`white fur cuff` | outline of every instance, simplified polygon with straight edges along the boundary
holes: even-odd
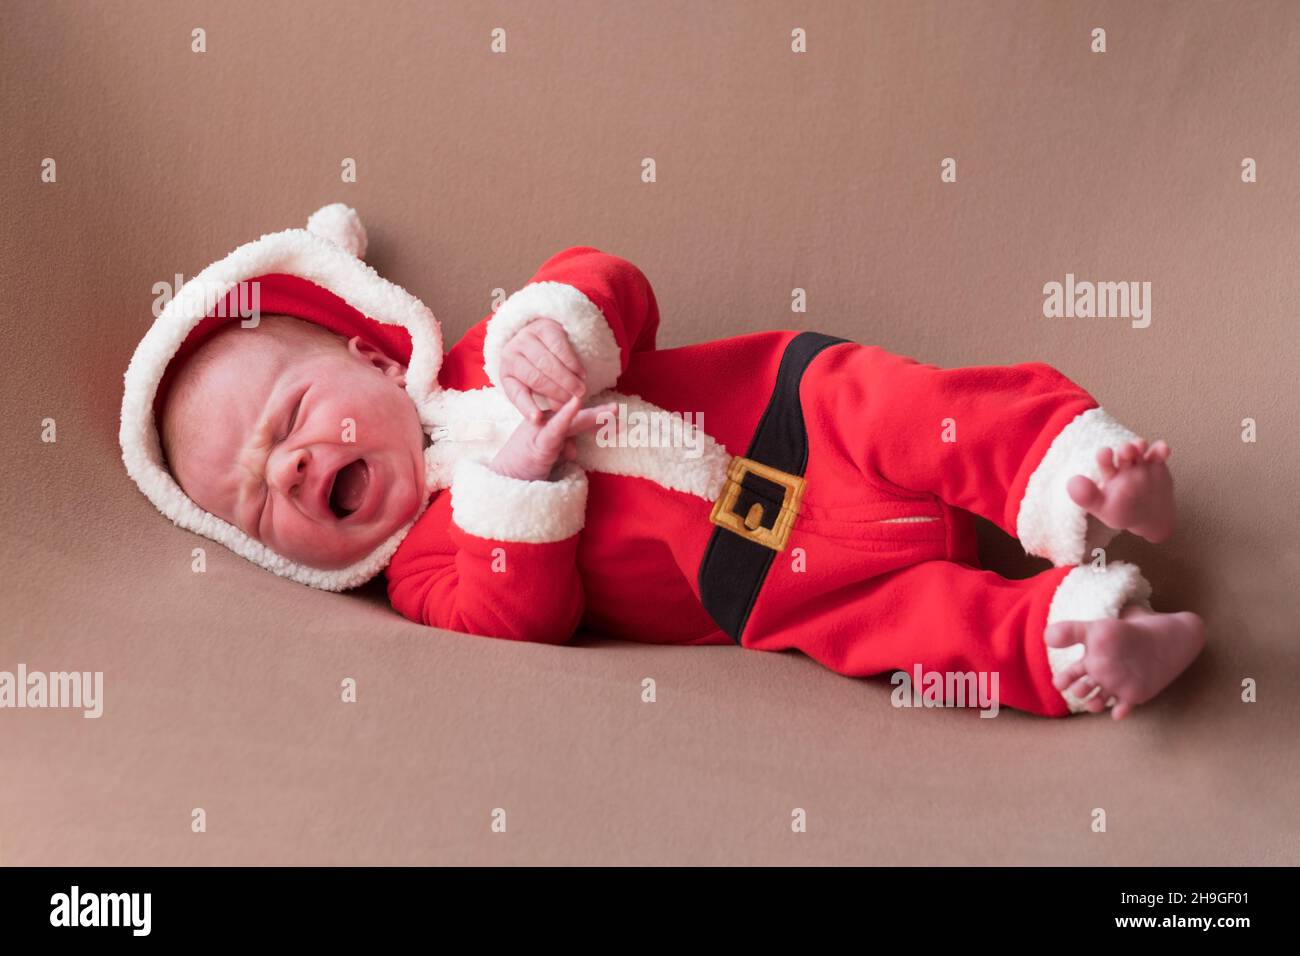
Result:
[[[1028,481],[1017,519],[1017,536],[1026,552],[1050,559],[1056,566],[1078,564],[1089,559],[1093,549],[1106,546],[1118,532],[1089,515],[1070,498],[1066,487],[1071,476],[1082,475],[1100,483],[1101,473],[1096,460],[1097,452],[1104,447],[1117,447],[1139,437],[1098,407],[1081,413],[1059,433]]]
[[[542,281],[528,284],[508,297],[489,320],[483,346],[485,371],[493,385],[500,387],[500,365],[503,349],[513,335],[536,317],[551,318],[563,327],[586,370],[587,394],[593,394],[615,386],[622,369],[620,349],[614,334],[600,309],[576,287],[560,282]]]
[[[1070,571],[1062,580],[1053,597],[1047,618],[1047,626],[1062,621],[1089,621],[1117,617],[1125,606],[1131,603],[1149,606],[1150,586],[1137,567],[1126,562],[1116,561],[1103,567],[1079,566]],[[1078,643],[1062,648],[1046,647],[1052,677],[1084,657],[1085,645]],[[1067,690],[1061,693],[1072,713],[1084,712],[1086,702],[1072,696]]]
[[[483,464],[466,458],[457,463],[451,485],[452,520],[463,530],[479,537],[500,541],[538,543],[561,541],[576,534],[584,525],[588,484],[585,471],[571,463],[565,466],[556,480],[522,480],[502,475]]]

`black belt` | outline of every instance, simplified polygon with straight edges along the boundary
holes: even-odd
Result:
[[[733,457],[728,468],[727,480],[711,511],[710,520],[716,525],[706,549],[698,575],[702,604],[720,628],[738,642],[775,555],[784,549],[803,496],[805,482],[802,476],[807,463],[807,436],[799,395],[800,380],[810,363],[823,349],[849,340],[818,333],[803,331],[786,344],[771,397],[753,436],[745,457]]]

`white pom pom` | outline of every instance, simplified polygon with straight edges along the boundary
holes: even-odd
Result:
[[[307,229],[314,234],[339,246],[358,258],[363,258],[367,247],[367,237],[365,229],[356,211],[343,203],[334,203],[321,208],[310,216],[307,223]]]

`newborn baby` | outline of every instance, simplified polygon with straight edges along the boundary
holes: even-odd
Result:
[[[316,566],[335,568],[355,562],[417,513],[424,484],[424,433],[404,389],[404,367],[355,337],[349,340],[291,317],[267,316],[255,330],[233,325],[213,338],[177,376],[163,422],[164,448],[178,481],[196,502],[283,554]],[[559,324],[543,317],[526,325],[507,345],[501,365],[505,390],[524,417],[489,465],[497,474],[523,480],[549,480],[557,463],[576,458],[575,436],[593,430],[617,410],[613,403],[583,408],[586,371]],[[1085,657],[1056,673],[1053,685],[1088,700],[1088,710],[1102,710],[1105,694],[1117,698],[1112,715],[1118,719],[1159,692],[1193,660],[1203,644],[1203,630],[1196,614],[1159,614],[1136,602],[1124,608],[1118,618],[1055,622],[1044,635],[1047,647],[1086,646]],[[1173,532],[1175,517],[1168,445],[1137,440],[1097,452],[1101,483],[1079,474],[1069,479],[1066,490],[1077,504],[1110,528],[1128,530],[1158,544]],[[544,411],[538,399],[549,400],[557,411]]]
[[[1154,612],[1148,584],[1133,564],[1108,560],[1103,548],[1121,530],[1161,543],[1174,532],[1175,514],[1167,444],[1143,440],[1107,414],[1085,390],[1043,363],[944,370],[870,346],[812,332],[770,331],[666,350],[657,348],[658,305],[645,275],[626,260],[583,245],[559,253],[444,354],[436,319],[416,300],[359,263],[365,240],[352,211],[338,205],[318,212],[309,228],[265,236],[207,270],[229,290],[231,277],[259,282],[266,308],[254,322],[236,322],[188,286],[141,343],[128,374],[121,435],[127,469],[164,514],[278,573],[318,587],[349,588],[384,569],[393,607],[420,624],[500,638],[563,644],[579,629],[644,642],[801,651],[841,675],[864,676],[897,670],[952,676],[997,674],[999,703],[1050,717],[1109,708],[1117,720],[1164,689],[1201,652],[1205,632],[1196,614]],[[1055,566],[1025,580],[1009,580],[979,567],[972,514],[982,515]]]

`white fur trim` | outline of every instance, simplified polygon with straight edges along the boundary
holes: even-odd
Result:
[[[1095,456],[1102,447],[1116,447],[1138,439],[1137,435],[1114,419],[1099,406],[1080,414],[1058,434],[1028,481],[1017,518],[1017,536],[1026,552],[1047,558],[1059,567],[1089,560],[1093,549],[1106,546],[1118,532],[1089,515],[1070,498],[1066,486],[1071,477],[1082,474],[1098,483],[1102,478]]]
[[[425,451],[426,474],[431,490],[451,487],[457,465],[463,460],[472,460],[484,464],[490,461],[522,420],[522,416],[499,388],[482,388],[468,391],[441,390],[430,398],[421,412],[421,419],[432,424],[429,434],[432,442]]]
[[[731,453],[703,430],[704,422],[687,422],[680,413],[667,411],[637,396],[608,391],[591,396],[585,403],[591,406],[614,402],[630,419],[635,412],[653,418],[662,426],[660,434],[681,437],[679,444],[635,445],[626,441],[621,444],[600,442],[608,437],[599,429],[577,437],[578,464],[587,470],[643,478],[668,488],[714,500],[724,485]],[[422,420],[439,423],[431,429],[432,444],[425,450],[426,469],[432,489],[449,487],[459,462],[466,459],[484,463],[489,462],[523,418],[499,387],[467,391],[443,390],[432,396],[421,411]]]
[[[503,348],[513,335],[536,317],[551,318],[563,327],[587,372],[586,385],[590,394],[614,387],[621,372],[621,353],[615,336],[600,309],[576,287],[555,281],[542,281],[528,284],[508,297],[489,320],[483,346],[485,371],[493,385],[501,386],[499,371]]]
[[[306,223],[308,231],[336,244],[357,258],[364,258],[368,242],[367,233],[357,212],[343,203],[335,203],[323,207],[311,215]]]
[[[697,420],[688,422],[681,413],[667,411],[635,395],[626,395],[611,391],[595,395],[588,404],[599,405],[612,402],[620,406],[617,413],[626,422],[638,421],[632,416],[643,416],[640,421],[656,421],[660,440],[658,444],[635,444],[637,436],[624,430],[623,443],[609,441],[602,427],[577,437],[578,462],[588,470],[647,478],[666,488],[689,493],[711,501],[722,491],[732,456],[727,449],[704,431],[703,423]],[[679,435],[681,440],[675,444],[662,441]]]
[[[480,462],[464,458],[456,467],[451,487],[452,518],[465,531],[480,537],[499,541],[538,543],[561,541],[579,532],[584,524],[588,484],[586,474],[572,462],[562,468],[556,480],[521,480],[499,474]]]
[[[1064,621],[1090,621],[1117,617],[1126,605],[1133,603],[1149,606],[1151,587],[1137,567],[1127,562],[1115,561],[1101,567],[1086,565],[1074,568],[1063,578],[1052,599],[1047,618],[1047,626]],[[1085,647],[1081,642],[1061,648],[1046,646],[1050,669],[1053,676],[1080,660],[1085,655]],[[1061,693],[1072,713],[1084,712],[1086,702],[1069,695],[1068,688]],[[1113,703],[1113,699],[1107,701],[1107,707]]]
[[[279,555],[230,524],[200,508],[182,490],[165,467],[153,412],[153,401],[164,370],[188,334],[237,283],[275,272],[297,275],[326,288],[375,321],[400,326],[411,335],[413,350],[405,387],[418,408],[424,408],[436,387],[442,359],[441,327],[429,309],[408,292],[385,279],[339,245],[301,229],[290,229],[246,243],[187,282],[167,305],[140,342],[125,374],[119,438],[126,470],[157,509],[176,524],[225,545],[234,552],[275,573],[310,586],[335,591],[358,586],[381,572],[414,522],[398,530],[368,556],[346,568],[331,571],[307,567]],[[350,217],[335,210],[316,222],[337,222]]]

